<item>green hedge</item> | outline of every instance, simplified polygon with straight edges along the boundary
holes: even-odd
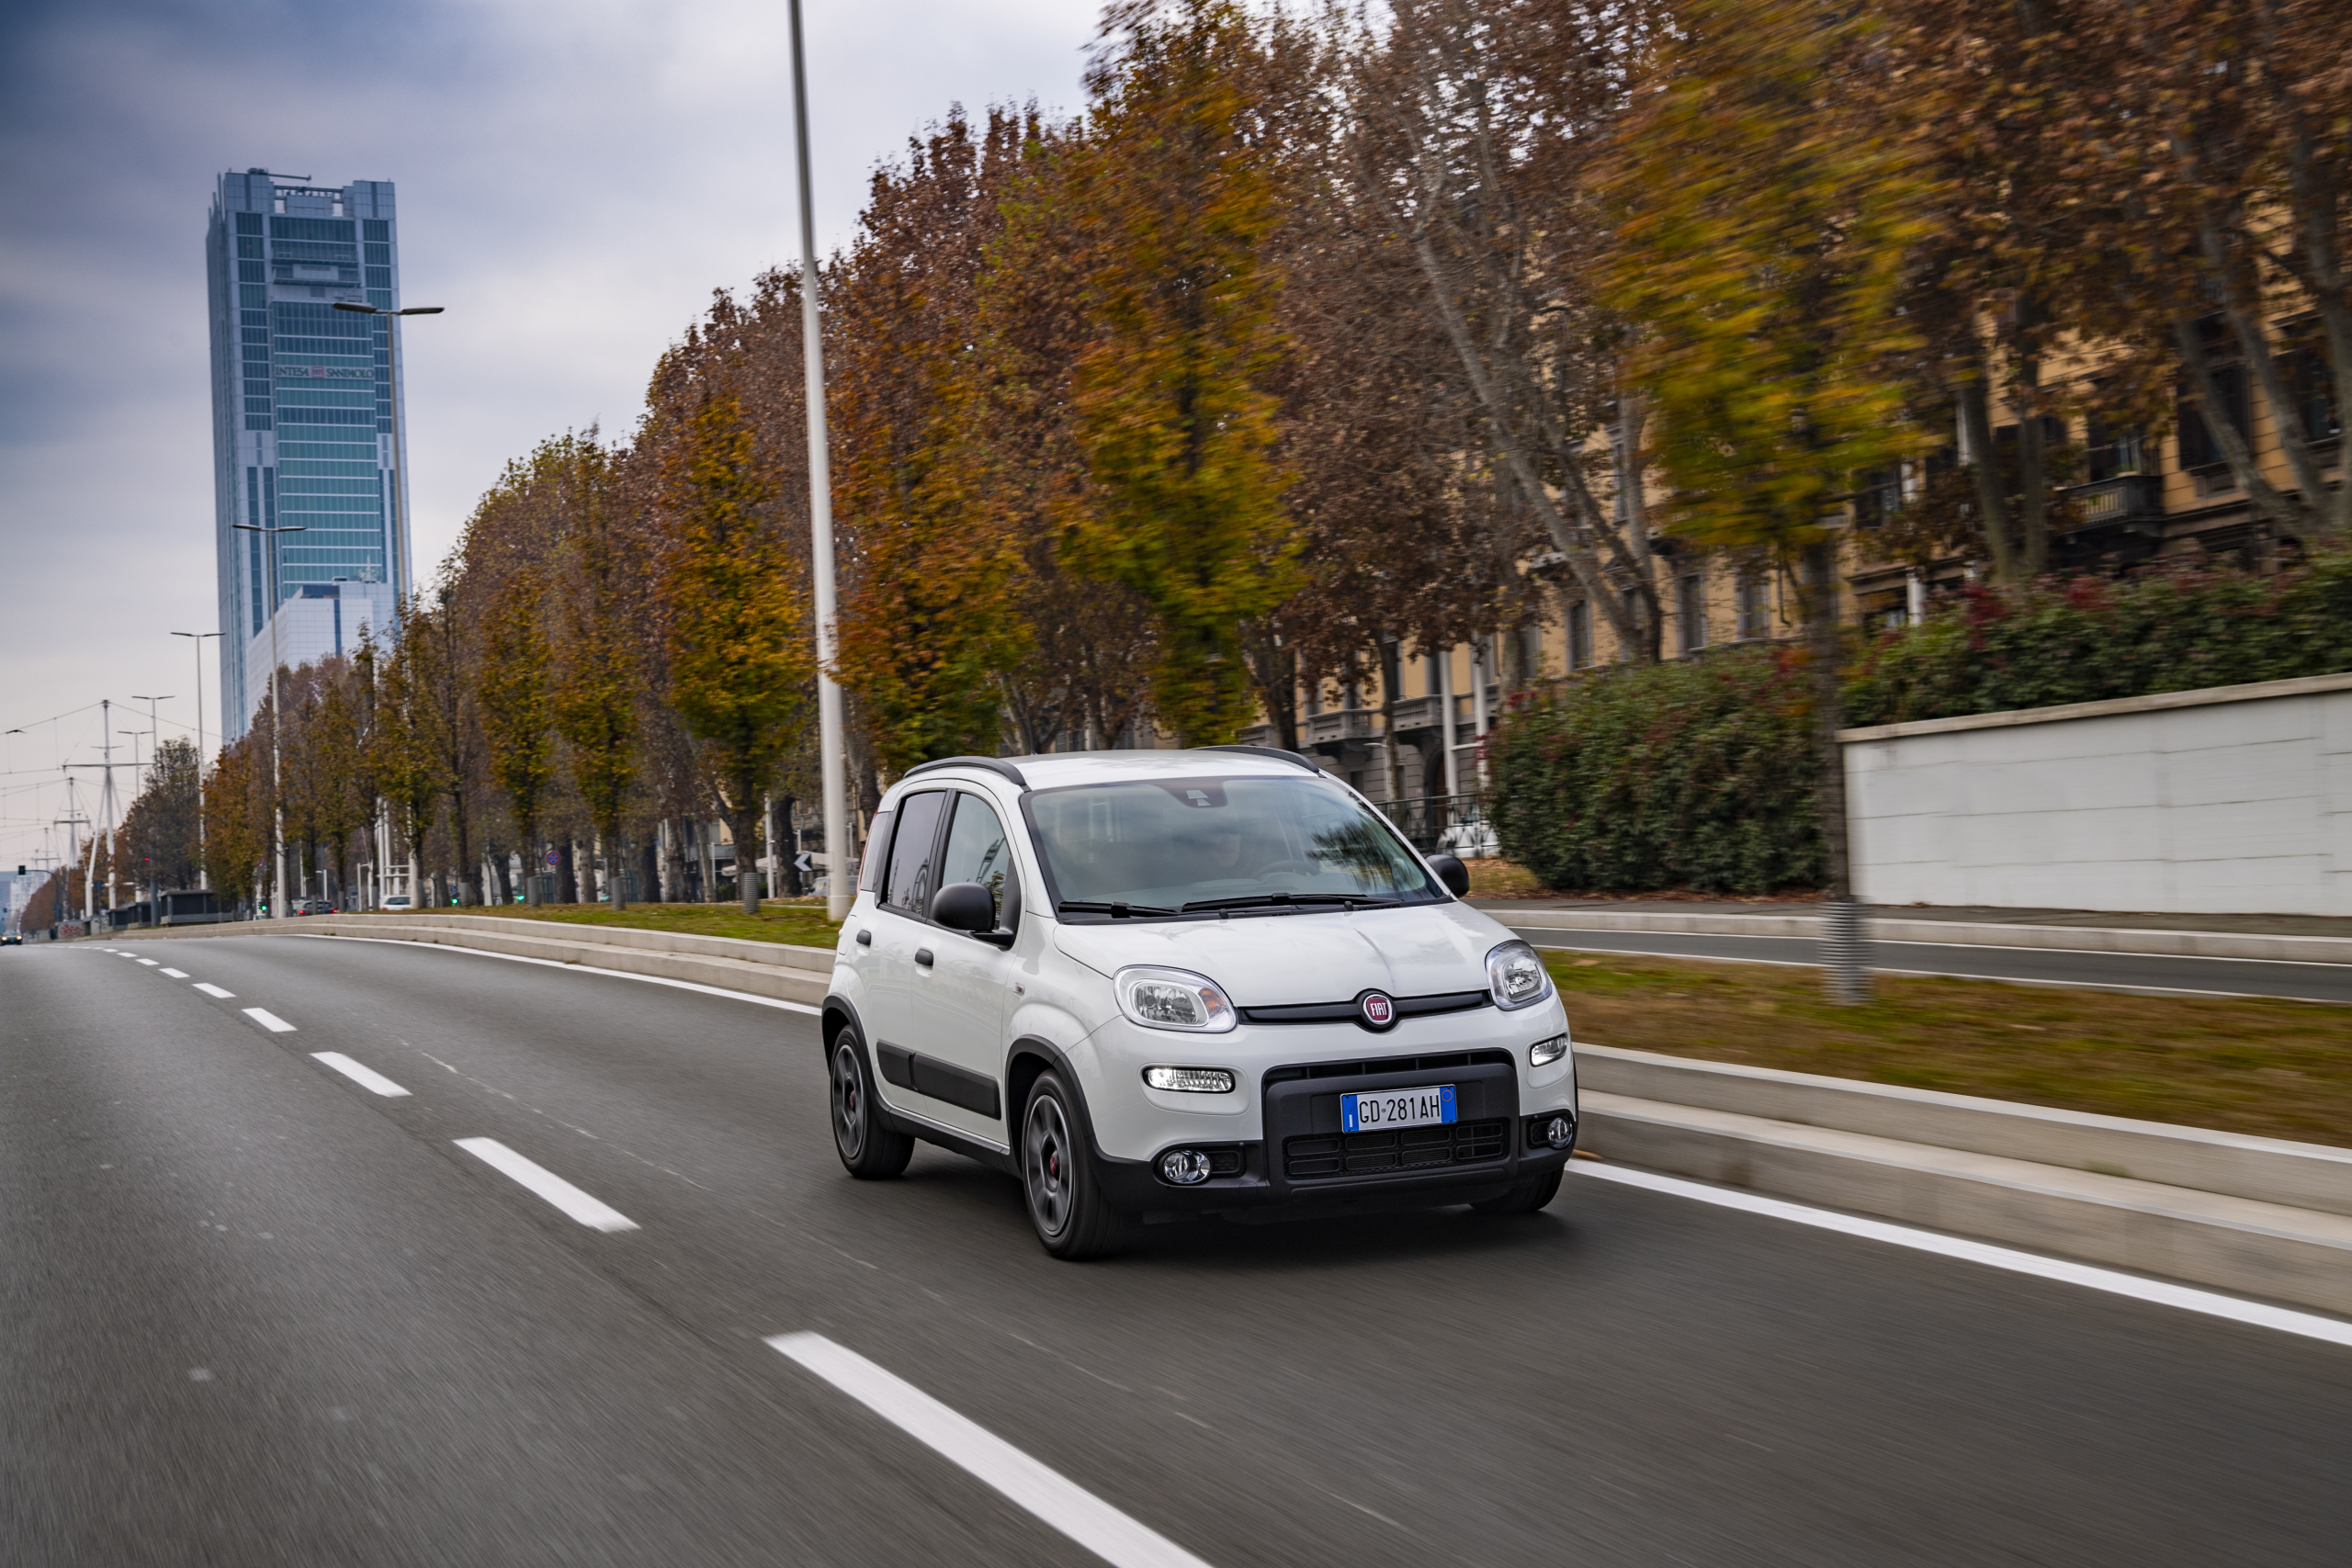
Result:
[[[2352,551],[2335,551],[2286,572],[2263,578],[2232,570],[2177,571],[2121,581],[2083,577],[2010,591],[1973,590],[1920,626],[1881,634],[1864,648],[1848,683],[1845,721],[1855,727],[2035,707],[2352,671]]]
[[[1739,649],[1692,661],[1599,671],[1555,683],[1507,716],[1489,743],[1489,807],[1502,853],[1555,889],[1629,891],[1675,887],[1756,894],[1788,886],[1817,886],[1823,874],[1823,847],[1813,818],[1814,776],[1802,656],[1789,650]]]
[[[1503,853],[1555,890],[1629,892],[1673,887],[1748,894],[1820,884],[1824,849],[1815,823],[1808,695],[1802,655],[1792,649],[1738,649],[1657,666],[1606,669],[1555,682],[1505,717],[1489,744],[1490,808]],[[2087,577],[2006,591],[1973,589],[1919,626],[1883,633],[1860,645],[1847,681],[1845,723],[1857,727],[2352,671],[2352,551],[2333,551],[2289,571],[2263,578],[2228,570],[2163,572],[2120,581]]]

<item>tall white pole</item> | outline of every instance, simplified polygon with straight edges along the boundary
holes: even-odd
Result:
[[[828,918],[836,922],[847,918],[851,903],[842,696],[831,674],[836,660],[834,556],[818,271],[815,245],[804,44],[800,0],[790,0],[789,10],[802,259],[801,288],[810,498],[811,558],[819,671],[820,762],[827,857]]]

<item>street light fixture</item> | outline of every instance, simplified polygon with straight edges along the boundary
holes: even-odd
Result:
[[[238,524],[232,524],[233,528],[267,536],[269,619],[271,645],[270,697],[272,708],[271,746],[273,811],[273,852],[274,867],[271,917],[275,919],[286,919],[286,867],[280,776],[279,738],[282,717],[279,707],[277,676],[280,662],[278,648],[279,592],[277,535],[307,531],[307,525]]]
[[[401,384],[397,371],[398,333],[388,321],[386,341],[394,476],[389,490],[393,514],[392,535],[398,558],[392,577],[396,596],[401,596],[411,567],[407,516],[400,495],[406,478],[404,438],[401,419]],[[356,302],[337,300],[333,307],[337,310],[386,318],[440,314],[443,307],[415,307],[393,310]]]
[[[208,848],[202,795],[202,776],[206,757],[201,666],[201,640],[222,637],[220,632],[195,633],[174,631],[170,635],[192,639],[192,648],[196,654],[196,700],[198,711],[198,812],[199,834],[198,889],[209,889],[209,867],[206,857]]]

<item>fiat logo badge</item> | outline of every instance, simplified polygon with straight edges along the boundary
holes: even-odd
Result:
[[[1396,1018],[1395,1003],[1392,998],[1378,990],[1367,990],[1357,998],[1363,1026],[1376,1032],[1385,1031],[1393,1025]]]

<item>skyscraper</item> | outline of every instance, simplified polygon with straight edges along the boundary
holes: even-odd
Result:
[[[288,668],[355,648],[362,626],[388,629],[397,596],[411,591],[405,480],[393,443],[395,400],[387,337],[396,321],[334,310],[337,299],[397,309],[399,287],[393,185],[372,180],[330,188],[257,169],[220,176],[207,239],[215,414],[217,536],[224,728],[231,739],[243,733],[267,690],[272,652]],[[293,536],[241,532],[237,524],[304,528]]]

